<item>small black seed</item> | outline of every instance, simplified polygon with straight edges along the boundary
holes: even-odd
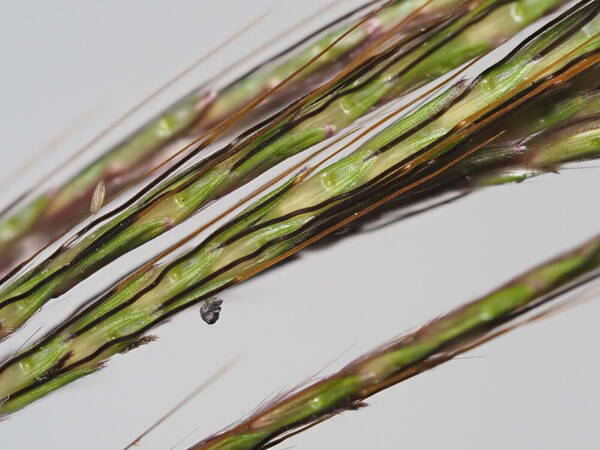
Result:
[[[217,322],[219,318],[221,310],[222,300],[216,297],[212,297],[203,301],[200,308],[200,313],[202,318],[207,324],[211,325]]]

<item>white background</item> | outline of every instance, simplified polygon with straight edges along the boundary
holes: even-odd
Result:
[[[105,371],[72,384],[0,424],[0,448],[14,450],[121,449],[169,408],[227,363],[234,360],[233,368],[138,446],[142,449],[182,449],[250,412],[260,402],[303,381],[325,367],[325,374],[379,344],[489,290],[527,268],[600,232],[597,170],[591,162],[582,167],[542,177],[520,185],[495,188],[379,230],[344,239],[325,249],[308,251],[298,259],[223,294],[225,302],[222,318],[213,328],[203,324],[196,308],[183,313],[157,330],[158,342],[111,360]],[[323,1],[207,0],[168,2],[141,0],[93,2],[59,0],[52,2],[4,2],[0,19],[1,62],[0,77],[0,198],[3,202],[69,156],[97,131],[187,65],[268,9],[272,12],[251,31],[204,64],[174,90],[159,99],[121,129],[125,132],[177,96],[327,3]],[[349,412],[288,441],[282,448],[409,449],[596,449],[600,394],[597,386],[600,301],[594,301],[519,330],[422,376],[416,377],[369,400],[369,408]],[[113,265],[46,308],[23,332],[30,336],[40,326],[47,328],[122,272]],[[311,29],[360,2],[342,1],[304,28]],[[153,243],[135,253],[139,259],[154,253],[159,244]],[[15,338],[2,344],[4,356],[22,342]],[[297,33],[278,42],[271,52],[301,35]],[[171,233],[171,241],[182,236],[184,227]],[[47,145],[67,131],[60,143]]]

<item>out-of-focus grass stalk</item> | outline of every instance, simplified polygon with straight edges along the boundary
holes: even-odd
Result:
[[[507,331],[506,324],[546,303],[550,299],[571,289],[576,284],[597,277],[600,266],[600,234],[579,247],[523,274],[487,295],[430,322],[417,331],[385,345],[355,361],[333,375],[275,401],[229,429],[192,446],[189,450],[244,450],[268,448],[270,443],[279,442],[276,438],[302,431],[304,427],[320,423],[342,411],[356,409],[364,405],[363,400],[406,379],[445,362],[456,355],[483,343],[496,336],[499,329]]]
[[[257,202],[194,249],[167,264],[136,272],[40,341],[0,367],[0,412],[7,413],[19,409],[74,379],[93,372],[110,356],[135,344],[144,332],[177,312],[245,279],[321,236],[323,228],[335,223],[341,225],[413,186],[431,179],[471,153],[464,151],[457,156],[450,151],[486,124],[493,123],[518,105],[568,81],[600,61],[600,20],[593,2],[566,13],[471,83],[459,83],[385,129],[351,154],[310,177],[308,172],[304,172]],[[535,146],[536,154],[529,161],[557,161],[556,145]],[[413,181],[410,177],[419,168],[432,166],[434,171]],[[585,156],[589,155],[588,147],[583,145]],[[567,159],[575,157],[570,151]]]
[[[390,93],[399,96],[456,67],[476,56],[488,52],[561,2],[556,0],[519,0],[508,2],[497,0],[472,2],[471,9],[446,21],[444,25],[431,31],[422,42],[407,51],[403,46],[394,53],[386,54],[362,66],[359,78],[351,74],[345,83],[336,84],[329,92],[297,111],[292,119],[284,121],[273,130],[257,138],[208,170],[201,165],[164,183],[156,190],[72,246],[63,249],[49,260],[8,284],[0,293],[0,334],[7,334],[18,327],[49,299],[62,293],[107,263],[170,229],[196,212],[208,202],[216,199],[282,161],[326,139],[364,115],[385,98],[390,100]],[[458,96],[460,89],[454,89]]]
[[[246,105],[282,84],[287,85],[267,98],[274,107],[293,91],[307,92],[316,84],[342,68],[354,51],[365,45],[378,34],[386,31],[424,4],[426,0],[410,1],[391,1],[366,20],[361,19],[348,25],[339,26],[339,21],[330,24],[328,32],[308,42],[293,46],[273,60],[259,66],[246,75],[218,91],[202,87],[178,101],[113,147],[64,184],[39,195],[25,205],[9,210],[0,222],[0,274],[9,270],[20,259],[25,240],[34,241],[36,246],[42,247],[88,215],[90,202],[95,188],[101,181],[105,183],[108,198],[115,195],[168,157],[169,145],[179,138],[187,136],[192,137],[239,111]],[[458,4],[460,0],[434,0],[434,4],[423,8],[423,16],[439,14],[446,9]]]

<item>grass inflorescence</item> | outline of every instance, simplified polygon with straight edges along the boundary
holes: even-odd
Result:
[[[0,366],[0,412],[9,413],[80,377],[95,371],[111,356],[138,343],[146,331],[179,312],[253,276],[343,226],[384,205],[441,186],[456,187],[462,183],[495,184],[521,180],[527,177],[513,175],[515,169],[535,174],[554,169],[563,162],[594,157],[598,153],[597,88],[593,83],[600,60],[600,16],[596,2],[580,2],[530,36],[510,53],[472,80],[450,81],[427,100],[391,122],[349,154],[327,165],[325,161],[303,170],[261,198],[189,251],[160,263],[151,263],[123,280],[29,348]],[[331,92],[324,90],[291,110],[296,114],[279,117],[270,128],[226,148],[227,158],[202,162],[145,194],[131,212],[123,212],[15,283],[0,294],[2,323],[9,331],[21,324],[42,304],[83,274],[130,247],[157,235],[174,220],[182,220],[223,186],[224,179],[236,185],[246,172],[279,161],[278,152],[297,152],[327,135],[327,125],[315,125],[316,111],[331,119],[330,107],[339,112],[347,95],[359,95],[355,83],[379,93],[365,96],[374,105],[389,92],[378,78],[398,62],[401,74],[403,58],[420,55],[417,59],[435,65],[424,48],[458,24],[462,25],[442,45],[449,44],[488,18],[502,16],[505,6],[513,16],[521,2],[478,2],[463,15],[447,17],[425,42],[419,42],[408,52],[399,49],[402,58],[381,70],[380,61],[367,59],[369,70],[343,84],[335,81]],[[537,106],[541,112],[522,127],[507,126],[528,108],[533,112]],[[565,106],[554,109],[543,106],[545,101]],[[410,69],[421,70],[414,60],[408,58]],[[291,128],[285,128],[298,117],[304,118]]]

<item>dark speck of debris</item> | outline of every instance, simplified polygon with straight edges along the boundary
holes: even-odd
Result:
[[[217,322],[219,318],[221,310],[222,300],[216,297],[212,297],[203,301],[200,308],[200,313],[202,318],[207,324],[211,325]]]

